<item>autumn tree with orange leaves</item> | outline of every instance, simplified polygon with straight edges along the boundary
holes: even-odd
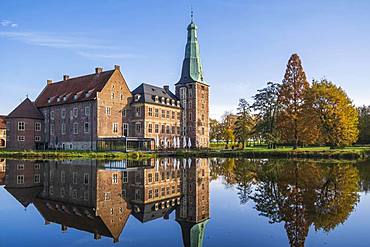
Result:
[[[316,141],[319,132],[315,118],[311,118],[313,109],[312,108],[312,102],[309,96],[309,90],[310,86],[308,82],[299,57],[297,54],[293,54],[290,58],[288,62],[285,75],[278,96],[278,102],[280,110],[278,120],[278,128],[281,140],[284,143],[293,145],[294,149],[297,149],[299,145],[310,144],[314,143]]]

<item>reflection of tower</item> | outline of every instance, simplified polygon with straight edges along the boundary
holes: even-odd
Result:
[[[36,197],[42,190],[42,185],[43,177],[42,179],[43,168],[43,164],[38,162],[22,160],[8,160],[7,162],[5,180],[5,189],[13,196],[26,208],[30,205]]]
[[[209,171],[208,160],[206,159],[188,160],[184,159],[182,164],[181,175],[181,190],[182,196],[181,203],[176,212],[176,218],[182,229],[183,242],[185,247],[189,247],[202,246],[204,237],[205,229],[210,214],[209,209]]]

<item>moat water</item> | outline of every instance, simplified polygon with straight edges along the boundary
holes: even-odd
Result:
[[[370,161],[353,162],[347,161],[331,163],[311,161],[252,159],[152,159],[144,161],[125,161],[65,160],[57,161],[27,160],[0,160],[0,246],[187,246],[301,246],[370,246],[370,195]]]

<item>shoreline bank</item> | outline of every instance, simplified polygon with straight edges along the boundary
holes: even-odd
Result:
[[[216,157],[223,158],[282,158],[287,159],[291,158],[314,159],[335,159],[354,160],[370,158],[370,147],[352,147],[354,148],[334,149],[325,148],[307,149],[303,149],[293,150],[288,148],[282,149],[271,149],[253,148],[241,150],[218,150],[214,149],[200,150],[188,150],[166,151],[140,152],[130,152],[126,153],[122,152],[105,152],[83,151],[14,151],[0,150],[0,158],[37,159],[110,159],[114,160],[121,159],[145,159],[159,157],[195,158],[212,158]]]

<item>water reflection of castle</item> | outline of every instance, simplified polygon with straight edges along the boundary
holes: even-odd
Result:
[[[112,238],[116,243],[131,214],[140,221],[144,223],[158,218],[168,218],[172,212],[176,210],[176,221],[181,225],[184,246],[201,246],[203,241],[205,228],[209,218],[209,169],[207,160],[179,159],[152,159],[144,162],[132,161],[107,162],[99,161],[49,161],[45,162],[31,161],[7,161],[5,172],[5,189],[11,194],[26,208],[32,202],[44,219],[46,224],[53,222],[61,225],[61,230],[66,231],[69,227],[92,233],[95,239],[99,239],[103,236]]]

